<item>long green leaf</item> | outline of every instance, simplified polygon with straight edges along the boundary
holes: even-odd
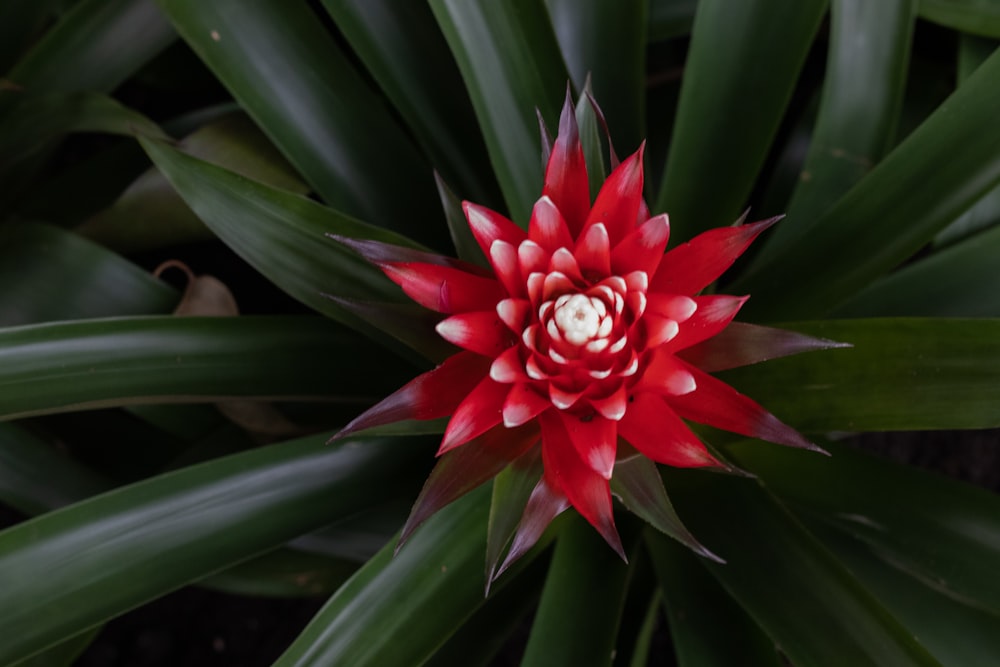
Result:
[[[387,337],[328,296],[359,302],[404,302],[405,307],[413,304],[379,270],[351,250],[328,238],[326,234],[378,240],[411,247],[412,242],[397,234],[361,222],[303,197],[269,187],[189,156],[160,143],[146,142],[143,146],[187,203],[216,235],[245,260],[288,294],[325,315],[363,329],[384,341]],[[406,332],[432,330],[414,325],[414,319],[406,321]],[[385,314],[384,307],[376,310]]]
[[[139,403],[216,401],[231,397],[289,397],[369,403],[406,380],[407,371],[376,361],[386,356],[379,346],[320,318],[275,317],[205,318],[154,317],[98,319],[0,329],[0,418],[9,419],[27,415]]]
[[[935,246],[947,245],[1000,222],[1000,187],[996,187],[977,202],[957,219],[940,232],[934,239]],[[964,34],[959,36],[958,62],[957,71],[959,85],[963,84],[974,72],[1000,45],[997,40]]]
[[[756,667],[776,667],[780,664],[775,644],[706,570],[697,558],[680,545],[664,537],[647,530],[646,542],[663,595],[663,601],[679,667],[723,667],[730,665],[747,664]]]
[[[99,493],[111,488],[111,482],[52,447],[48,443],[16,424],[0,423],[0,502],[29,515],[41,514]]]
[[[166,313],[171,311],[179,299],[178,293],[166,284],[124,259],[72,233],[51,226],[35,224],[8,224],[0,227],[0,327],[36,323],[51,320]]]
[[[175,39],[177,35],[151,0],[83,0],[64,16],[6,75],[9,80],[33,92],[65,92],[91,90],[101,92],[111,92],[141,68]]]
[[[645,67],[648,0],[621,0],[611,3],[600,0],[545,0],[560,47],[575,88],[582,92],[589,75],[595,97],[605,114],[612,137],[620,150],[628,152],[635,150],[643,139],[645,100]]]
[[[995,0],[919,0],[919,12],[921,17],[933,22],[968,33],[996,38],[1000,38],[1000,3]]]
[[[805,432],[991,428],[1000,425],[1000,320],[922,319],[892,319],[844,320],[795,324],[789,328],[850,344],[854,347],[805,354],[720,373],[722,378]]]
[[[1000,123],[996,123],[996,110],[1000,104],[1000,51],[994,54],[913,133],[831,209],[802,231],[801,239],[789,245],[770,262],[731,286],[733,292],[754,293],[744,312],[757,319],[802,318],[824,314],[906,259],[963,211],[1000,182]]]
[[[188,43],[327,203],[348,213],[419,238],[435,238],[423,221],[437,208],[430,168],[381,100],[356,71],[307,5],[273,0],[262,0],[248,4],[239,0],[219,0],[207,3],[196,0],[158,0],[159,5]]]
[[[589,524],[577,516],[560,533],[522,662],[522,667],[554,667],[565,665],[576,667],[612,665],[615,643],[631,569],[606,545]],[[633,544],[627,544],[626,549],[632,551],[637,533],[633,532]]]
[[[473,3],[460,0],[431,0],[431,7],[459,66],[482,129],[491,161],[510,213],[514,220],[525,226],[532,206],[541,193],[542,177],[536,107],[550,128],[554,126],[567,81],[565,67],[542,0],[500,0]]]
[[[802,509],[870,545],[880,557],[938,592],[967,604],[1000,613],[1000,584],[994,574],[1000,553],[1000,500],[996,495],[974,487],[878,459],[849,448],[830,443],[831,458],[802,455],[787,449],[766,451],[757,443],[739,444],[730,450],[738,462],[760,476],[768,488]]]
[[[0,532],[0,578],[4,583],[4,604],[0,609],[0,661],[11,663],[214,571],[270,549],[302,533],[376,503],[385,485],[405,472],[421,449],[391,441],[350,441],[334,447],[324,446],[321,436],[260,449],[171,473],[120,489]]]
[[[826,8],[826,0],[748,0],[734,4],[725,0],[699,0],[664,179],[654,209],[670,213],[674,240],[685,240],[706,229],[731,224],[743,209],[782,118],[802,66]]]
[[[88,92],[75,93],[19,94],[6,93],[14,98],[0,118],[0,170],[4,173],[31,156],[52,140],[73,132],[109,133],[130,136],[140,135],[158,139],[167,138],[160,129],[140,113],[127,108],[104,94]]]
[[[704,543],[726,559],[725,565],[701,561],[782,650],[793,664],[803,667],[815,665],[927,665],[938,664],[850,573],[754,480],[711,474],[672,471],[667,480],[680,514]]]
[[[483,486],[442,510],[424,524],[394,558],[394,541],[387,545],[336,593],[273,667],[339,666],[350,667],[408,667],[421,664],[484,602],[482,560],[485,547],[489,494],[488,486]]]
[[[855,317],[891,316],[984,317],[1000,317],[1000,274],[997,270],[997,259],[1000,255],[1000,225],[940,250],[926,258],[913,263],[877,281],[835,311],[834,316]]]
[[[864,0],[833,0],[831,4],[831,34],[823,92],[807,158],[796,190],[785,211],[788,218],[775,228],[756,260],[762,262],[784,243],[791,242],[801,227],[830,206],[878,163],[892,146],[904,89],[914,17],[914,0],[883,0],[879,2]]]
[[[78,232],[120,252],[132,252],[212,238],[212,234],[184,202],[160,171],[153,168],[140,175],[111,206],[77,228]],[[305,195],[309,190],[285,159],[247,117],[241,114],[229,114],[220,119],[200,128],[182,141],[179,148],[190,155],[233,171],[237,174],[272,187]]]
[[[309,597],[334,593],[358,568],[357,563],[302,551],[281,548],[236,565],[199,581],[199,586],[236,595],[263,597]]]
[[[991,667],[1000,653],[1000,616],[978,609],[946,596],[924,582],[895,567],[866,545],[826,526],[817,521],[809,521],[810,531],[822,540],[825,544],[921,642],[944,665],[967,667]]]
[[[467,198],[489,206],[499,204],[499,192],[493,176],[485,166],[487,161],[474,159],[485,154],[485,148],[468,96],[463,94],[461,76],[427,3],[408,0],[324,0],[323,4],[360,58],[412,130],[417,140],[431,158],[437,170]]]

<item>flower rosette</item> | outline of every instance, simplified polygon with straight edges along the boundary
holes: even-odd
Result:
[[[572,101],[567,97],[555,142],[550,146],[542,194],[533,207],[527,232],[499,212],[464,201],[464,217],[490,268],[447,257],[371,241],[337,238],[374,263],[414,301],[443,316],[435,330],[458,350],[438,367],[421,375],[352,421],[337,437],[400,420],[449,418],[438,453],[440,458],[417,500],[399,543],[434,512],[507,469],[535,482],[531,493],[494,494],[494,503],[505,503],[504,516],[520,515],[516,523],[491,521],[488,576],[492,580],[536,543],[553,518],[572,505],[624,559],[625,554],[614,523],[612,487],[628,508],[703,555],[714,557],[684,529],[672,510],[655,465],[734,470],[706,446],[687,423],[693,422],[777,444],[819,450],[797,431],[710,373],[804,351],[834,347],[839,344],[789,331],[732,322],[747,297],[704,293],[775,219],[710,230],[668,251],[669,223],[667,214],[651,215],[643,199],[643,147],[615,167],[591,202],[587,168]]]

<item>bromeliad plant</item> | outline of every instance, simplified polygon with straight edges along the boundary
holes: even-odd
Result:
[[[113,619],[187,584],[247,595],[330,597],[274,665],[641,665],[675,661],[679,665],[992,665],[1000,651],[1000,503],[992,493],[862,453],[841,441],[850,433],[1000,428],[1000,273],[1000,123],[1000,23],[993,3],[980,0],[625,0],[326,0],[316,3],[221,0],[43,0],[0,7],[0,503],[16,512],[0,535],[0,664],[71,664]],[[536,114],[559,133],[540,162]],[[782,222],[728,225],[749,207],[762,218],[786,213]],[[640,151],[617,165],[610,142]],[[561,103],[568,79],[576,105]],[[601,100],[610,136],[590,97]],[[802,451],[812,441],[831,454]]]
[[[515,466],[538,480],[529,497],[494,495],[494,513],[524,512],[513,535],[491,535],[493,545],[512,545],[502,566],[495,549],[486,568],[492,580],[535,544],[552,520],[571,504],[624,560],[628,560],[615,526],[609,481],[616,483],[618,494],[642,516],[702,554],[717,559],[682,529],[658,481],[654,462],[676,467],[733,470],[711,453],[681,418],[794,447],[819,449],[757,404],[707,373],[837,344],[789,332],[751,325],[730,325],[747,297],[698,294],[717,279],[775,219],[707,231],[664,255],[669,236],[668,215],[651,216],[643,197],[644,173],[642,148],[615,168],[591,203],[588,174],[572,101],[567,93],[556,141],[550,146],[541,198],[533,206],[527,231],[495,211],[465,201],[462,207],[472,234],[493,271],[444,257],[371,241],[338,239],[378,266],[418,304],[446,316],[435,327],[442,338],[462,349],[436,368],[421,375],[347,425],[337,437],[401,420],[450,417],[438,453],[442,458],[420,496],[400,539],[405,540],[417,524],[457,497]],[[615,476],[619,462],[630,470]],[[513,528],[492,522],[494,531]]]

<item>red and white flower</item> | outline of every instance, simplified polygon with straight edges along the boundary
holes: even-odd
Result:
[[[492,270],[443,257],[371,242],[346,242],[375,263],[416,302],[443,315],[436,332],[459,349],[440,366],[420,376],[349,424],[343,434],[402,419],[431,419],[450,416],[439,451],[442,458],[417,503],[404,536],[431,513],[521,459],[540,459],[543,472],[526,508],[507,563],[531,546],[554,516],[571,504],[624,557],[614,522],[609,484],[618,462],[638,453],[654,462],[679,467],[728,467],[711,453],[685,422],[691,421],[788,446],[816,448],[799,433],[709,372],[833,344],[789,332],[731,323],[748,296],[701,295],[775,219],[711,230],[667,252],[669,226],[667,214],[651,216],[643,200],[643,148],[626,159],[610,175],[591,204],[587,173],[572,104],[567,100],[547,166],[542,194],[534,206],[527,232],[498,212],[466,201],[464,215]]]

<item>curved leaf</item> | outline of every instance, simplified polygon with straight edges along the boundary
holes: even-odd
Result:
[[[646,543],[663,595],[663,602],[679,667],[722,667],[726,665],[748,664],[757,667],[777,667],[781,664],[775,644],[706,570],[701,563],[681,546],[647,530]],[[719,641],[719,636],[724,636],[726,641]]]
[[[966,667],[991,667],[1000,651],[1000,616],[962,603],[950,598],[893,565],[890,559],[880,558],[877,551],[816,521],[809,521],[809,527],[824,543],[921,642],[942,664]]]
[[[875,598],[778,503],[753,480],[719,475],[670,471],[668,485],[681,515],[699,538],[726,560],[725,566],[707,561],[701,562],[766,632],[794,665],[937,665],[937,661],[877,602]]]
[[[165,313],[173,309],[179,298],[178,293],[168,285],[124,259],[72,233],[44,224],[11,224],[0,226],[0,327],[36,323],[51,320]]]
[[[994,54],[915,131],[832,208],[803,229],[799,241],[790,244],[771,261],[729,287],[737,293],[753,293],[758,297],[747,303],[742,312],[757,319],[809,317],[827,312],[906,259],[973,203],[1000,182],[1000,123],[996,123],[996,110],[1000,104],[1000,51]]]
[[[783,244],[792,241],[801,227],[835,202],[878,163],[893,145],[906,76],[915,11],[913,0],[883,0],[879,2],[864,0],[831,0],[831,33],[826,72],[820,106],[807,157],[795,192],[785,211],[786,219],[776,226],[756,261],[763,262]]]
[[[436,211],[431,169],[381,101],[362,79],[307,5],[263,0],[248,4],[239,0],[219,0],[207,3],[196,0],[158,0],[160,6],[187,42],[328,204],[349,213],[420,238],[432,238],[419,212]]]
[[[29,515],[41,514],[78,501],[112,488],[112,483],[52,447],[47,443],[16,424],[0,423],[0,502]]]
[[[289,648],[275,663],[274,667],[336,666],[355,667],[409,667],[423,663],[484,601],[482,564],[489,497],[488,487],[483,486],[440,511],[423,526],[394,558],[394,544],[390,542],[334,595]]]
[[[120,252],[132,252],[212,238],[212,234],[184,202],[160,171],[154,168],[145,172],[124,191],[111,206],[76,228],[77,232]],[[309,190],[285,159],[247,117],[241,114],[229,114],[189,134],[179,145],[180,149],[190,155],[225,168],[249,179],[277,188],[298,194],[306,194]]]
[[[314,437],[255,450],[153,478],[94,498],[0,532],[0,575],[4,582],[4,604],[0,611],[0,631],[6,640],[0,645],[0,660],[10,663],[39,651],[56,642],[219,569],[268,550],[300,534],[376,503],[384,484],[403,473],[421,449],[388,440],[345,443],[334,447],[323,446],[324,437]]]
[[[539,153],[538,127],[535,108],[551,127],[555,122],[567,80],[564,65],[542,0],[496,0],[486,3],[471,3],[458,0],[430,0],[431,7],[457,61],[477,115],[486,143],[491,161],[512,218],[526,226],[531,209],[540,194],[543,174]]]
[[[939,251],[928,257],[908,265],[870,285],[845,304],[834,311],[834,316],[853,317],[898,316],[975,317],[1000,317],[1000,274],[997,270],[997,258],[1000,254],[1000,226],[996,226]]]
[[[734,4],[725,0],[699,0],[666,170],[654,209],[671,215],[672,237],[675,242],[689,239],[704,229],[728,225],[739,216],[769,149],[827,4],[825,0],[748,0]]]
[[[1000,613],[1000,583],[994,575],[1000,552],[1000,498],[985,490],[870,456],[836,443],[827,443],[832,456],[821,460],[782,449],[765,451],[755,444],[737,444],[730,451],[739,463],[761,476],[766,486],[801,510],[868,544],[879,557],[932,589],[966,605]]]
[[[447,180],[459,188],[464,198],[488,205],[499,202],[499,191],[492,175],[485,167],[485,161],[473,159],[486,153],[469,98],[462,93],[461,75],[426,3],[409,0],[324,0],[323,4],[360,58],[413,131],[418,141]]]
[[[143,66],[176,38],[176,34],[151,0],[83,0],[63,16],[59,21],[6,75],[10,81],[33,92],[65,92],[89,90],[110,93]]]
[[[613,550],[607,548],[600,536],[582,519],[576,517],[560,532],[522,661],[522,667],[555,667],[561,665],[580,667],[588,665],[611,665],[618,628],[631,568],[621,560]]]
[[[778,416],[789,418],[794,427],[805,432],[991,428],[1000,426],[1000,412],[996,407],[1000,398],[1000,319],[888,319],[844,320],[790,324],[787,328],[852,344],[853,347],[808,353],[722,373],[718,376],[752,397]]]
[[[560,47],[575,88],[582,92],[589,75],[594,95],[606,117],[615,143],[628,154],[634,151],[644,139],[643,132],[645,125],[645,70],[648,0],[621,0],[611,3],[600,0],[545,0]]]
[[[358,569],[358,563],[311,553],[281,548],[236,565],[199,581],[199,586],[236,595],[263,597],[300,597],[332,594]]]
[[[26,415],[139,403],[216,401],[230,397],[289,397],[369,403],[403,381],[407,370],[376,362],[385,355],[380,347],[323,319],[294,317],[179,318],[163,317],[100,319],[27,326],[0,330],[0,418],[9,419]]]
[[[995,0],[918,0],[918,9],[921,17],[933,22],[952,28],[973,34],[1000,38],[1000,3]]]
[[[251,181],[232,172],[199,160],[157,142],[144,142],[144,148],[191,208],[219,238],[250,264],[291,296],[322,313],[356,327],[366,328],[364,322],[329,296],[364,302],[408,302],[402,292],[377,268],[352,251],[324,236],[330,234],[352,238],[372,239],[410,247],[414,243],[397,234],[363,223],[308,199]],[[367,326],[368,331],[384,340],[386,335]]]

